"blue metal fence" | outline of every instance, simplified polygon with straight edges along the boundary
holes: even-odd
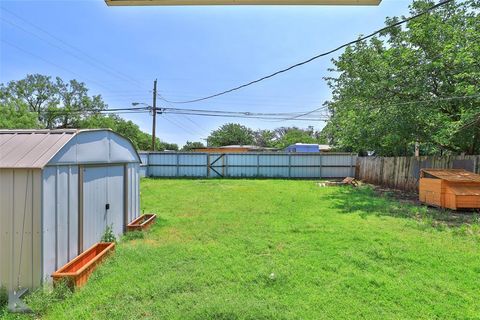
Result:
[[[142,162],[140,175],[152,177],[177,177],[208,178],[295,178],[339,178],[355,175],[356,154],[346,153],[251,153],[207,153],[185,152],[140,152]]]

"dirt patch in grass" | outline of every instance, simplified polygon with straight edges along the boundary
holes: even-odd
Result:
[[[427,207],[438,222],[443,222],[450,226],[459,226],[466,223],[470,224],[479,222],[479,210],[451,210],[427,205],[419,201],[419,197],[418,193],[401,190],[382,187],[368,184],[369,187],[373,189],[376,195],[382,197],[387,197],[395,200],[401,203],[422,207]]]
[[[437,229],[442,230],[446,228],[459,228],[469,234],[478,234],[480,237],[480,217],[479,212],[474,210],[466,211],[458,211],[428,206],[420,202],[417,194],[377,186],[363,183],[357,187],[345,186],[339,188],[339,193],[332,196],[340,201],[337,207],[346,212],[361,211],[361,216],[372,215],[387,216],[407,218],[413,219],[419,222],[423,226],[430,226]],[[365,196],[372,197],[372,201],[365,201]]]
[[[195,239],[190,235],[181,230],[182,229],[178,227],[171,226],[165,227],[160,230],[162,231],[157,232],[151,237],[145,240],[144,243],[154,246],[163,246],[173,244],[180,244],[192,242]]]
[[[190,218],[198,216],[201,214],[199,211],[191,210],[186,212],[178,213],[177,216],[183,218]]]

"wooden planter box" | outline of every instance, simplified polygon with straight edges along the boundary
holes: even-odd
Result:
[[[154,214],[144,214],[133,221],[129,224],[127,226],[127,231],[142,231],[147,229],[150,228],[156,219],[156,215]]]
[[[81,287],[86,283],[89,277],[95,269],[105,258],[109,253],[114,251],[115,247],[115,243],[97,243],[61,268],[52,274],[54,284],[65,279],[70,287]]]

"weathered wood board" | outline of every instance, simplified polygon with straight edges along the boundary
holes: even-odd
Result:
[[[437,168],[441,169],[462,168],[480,174],[480,155],[473,155],[469,156],[455,156],[433,157],[357,157],[356,179],[374,184],[390,188],[409,191],[418,191],[420,173],[420,169],[425,168]]]

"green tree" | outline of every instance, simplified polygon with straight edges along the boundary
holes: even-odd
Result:
[[[283,127],[275,129],[275,133],[276,137],[274,144],[275,147],[283,149],[290,145],[297,143],[327,144],[326,140],[319,131],[315,131],[313,127],[309,127],[306,129],[295,127]]]
[[[67,83],[58,77],[53,80],[48,76],[37,74],[32,75],[27,75],[25,79],[8,82],[6,85],[0,84],[0,104],[5,105],[15,103],[23,103],[27,105],[30,111],[36,114],[39,124],[45,128],[68,128],[75,127],[78,121],[84,119],[92,114],[97,113],[107,108],[100,95],[89,96],[88,91],[84,83],[75,80],[71,80]]]
[[[49,108],[47,112],[47,117],[48,121],[47,126],[52,127],[63,128],[74,127],[79,121],[99,112],[106,109],[107,106],[100,95],[88,96],[88,90],[84,83],[74,80],[70,80],[67,84],[57,76],[55,84],[59,103],[55,108]]]
[[[174,143],[160,142],[160,146],[156,149],[159,150],[177,151],[179,150],[179,149],[178,145]]]
[[[193,142],[187,141],[185,145],[183,146],[181,150],[184,151],[192,151],[194,149],[199,148],[203,148],[206,146],[201,142]]]
[[[38,128],[39,124],[35,113],[30,112],[28,106],[20,102],[15,104],[10,102],[7,104],[0,104],[0,129],[19,129]]]
[[[256,146],[263,147],[273,147],[275,142],[274,140],[275,138],[275,132],[271,130],[269,130],[259,129],[254,132],[254,143]]]
[[[144,150],[151,150],[152,136],[141,131],[137,125],[116,115],[105,115],[100,113],[108,107],[100,95],[90,96],[84,83],[73,80],[65,82],[58,77],[53,80],[48,76],[37,74],[33,75],[27,75],[25,79],[9,82],[5,85],[0,83],[0,128],[14,129],[23,128],[109,128],[124,135],[131,140],[137,149]],[[156,150],[178,150],[178,145],[164,142],[157,138],[155,144]]]
[[[254,143],[254,137],[253,130],[245,126],[238,124],[230,123],[222,126],[218,129],[213,131],[207,138],[208,146],[218,147],[228,145],[250,145]]]
[[[38,74],[27,75],[26,78],[18,81],[10,81],[5,85],[0,83],[0,103],[3,105],[10,105],[20,103],[27,105],[30,111],[36,113],[40,123],[44,122],[44,112],[51,106],[55,106],[58,102],[56,99],[56,88],[50,77]]]
[[[339,58],[333,60],[336,77],[328,77],[327,81],[332,90],[333,99],[327,103],[331,117],[323,133],[336,146],[343,149],[362,152],[373,151],[380,155],[412,155],[416,141],[420,143],[423,154],[450,153],[480,153],[480,98],[461,98],[479,93],[480,65],[478,61],[480,46],[479,0],[467,0],[452,2],[407,23],[406,27],[396,27],[368,41],[363,41],[347,48]],[[409,8],[412,16],[435,4],[433,0],[416,0]],[[394,17],[386,19],[386,24],[391,25],[401,18]]]

